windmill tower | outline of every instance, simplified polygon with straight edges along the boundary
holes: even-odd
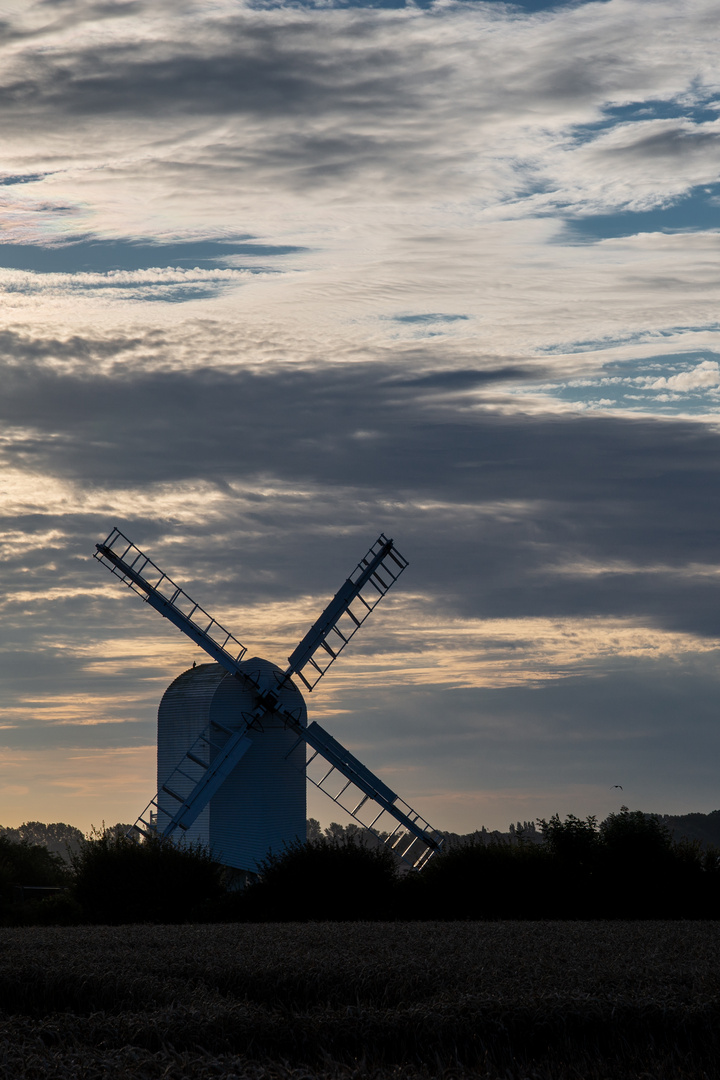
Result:
[[[298,682],[310,693],[408,564],[382,533],[288,659],[285,671],[263,658],[245,659],[246,648],[193,600],[116,528],[103,544],[96,544],[95,558],[208,653],[213,662],[195,666],[175,679],[163,696],[158,713],[158,791],[132,827],[138,835],[203,841],[225,865],[254,872],[269,850],[280,852],[285,844],[306,836],[306,778],[414,869],[420,869],[443,842],[428,823],[316,722],[308,724],[306,706]]]

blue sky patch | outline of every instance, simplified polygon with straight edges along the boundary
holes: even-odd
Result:
[[[255,258],[259,256],[281,256],[304,250],[298,247],[252,243],[252,237],[242,237],[236,240],[215,240],[183,241],[164,244],[119,240],[78,239],[64,244],[49,245],[31,244],[0,244],[0,268],[22,270],[38,273],[70,273],[89,272],[102,273],[114,270],[141,270],[156,267],[179,266],[184,268],[222,266],[229,257],[246,256]],[[238,269],[235,257],[231,264]]]
[[[441,322],[451,322],[468,320],[469,316],[461,314],[428,313],[426,314],[420,314],[388,317],[393,321],[402,323],[417,324],[425,324]]]
[[[182,285],[166,287],[156,290],[144,289],[138,299],[145,301],[167,303],[182,303],[207,299],[212,299],[218,296],[222,290],[224,286],[209,286],[205,284],[199,285]]]
[[[651,232],[698,231],[720,228],[720,184],[696,186],[688,195],[673,204],[644,211],[582,216],[565,220],[565,227],[559,239],[563,242],[594,242],[601,239],[616,238]]]
[[[715,122],[720,114],[720,99],[709,97],[704,100],[693,101],[673,99],[647,99],[620,105],[605,105],[601,118],[595,122],[581,125],[574,129],[582,142],[589,135],[607,128],[612,128],[622,123],[672,119],[687,120],[697,123]]]
[[[45,178],[50,173],[35,173],[31,174],[8,175],[0,178],[0,186],[10,186],[36,182]]]

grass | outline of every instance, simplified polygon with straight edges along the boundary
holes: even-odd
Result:
[[[22,1080],[69,1077],[80,1080],[120,1076],[133,1080],[199,1080],[203,1078],[282,1080],[366,1078],[373,1080],[479,1077],[483,1080],[714,1080],[720,1073],[720,924],[713,922],[415,922],[86,927],[25,927],[0,930],[0,1073]]]

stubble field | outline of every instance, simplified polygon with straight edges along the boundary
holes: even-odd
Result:
[[[311,923],[0,929],[0,1075],[24,1080],[63,1077],[85,1080],[122,1076],[131,1080],[352,1078],[492,1077],[507,1080],[594,1080],[629,1077],[715,1079],[720,1073],[720,924],[705,922],[564,922]]]

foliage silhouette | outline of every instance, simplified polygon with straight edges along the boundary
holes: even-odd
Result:
[[[555,814],[550,820],[538,819],[542,836],[548,849],[560,862],[577,868],[585,867],[589,872],[597,862],[601,839],[598,829],[596,817],[592,815],[583,820],[572,814],[567,815],[565,821],[560,820],[559,815]]]
[[[713,888],[718,886],[717,875],[698,845],[673,842],[670,831],[658,816],[630,810],[623,805],[619,813],[611,814],[601,825],[599,831],[602,847],[602,888],[603,911],[610,917],[638,918],[673,917],[700,915],[707,911]]]
[[[153,838],[139,843],[111,830],[99,832],[85,841],[72,861],[75,878],[73,894],[89,922],[112,924],[136,922],[184,922],[202,918],[210,907],[224,896],[223,869],[203,846],[195,844],[178,846]]]
[[[16,884],[29,885],[62,885],[67,883],[67,870],[61,858],[47,849],[44,845],[31,844],[26,841],[15,842],[4,836],[0,836],[0,899],[7,901],[11,899],[12,886]]]
[[[612,813],[603,822],[599,828],[599,836],[605,848],[617,864],[624,863],[629,867],[641,862],[645,865],[659,862],[666,862],[673,854],[673,840],[669,829],[656,815],[630,810],[624,805],[618,813]]]
[[[392,918],[395,886],[398,876],[397,862],[388,850],[364,843],[360,837],[348,835],[336,840],[323,837],[304,843],[294,842],[282,854],[268,856],[261,865],[259,880],[250,886],[242,898],[240,910],[244,918],[255,921],[368,920]]]
[[[516,844],[500,841],[487,843],[471,839],[434,858],[420,874],[410,875],[400,884],[400,906],[409,912],[409,916],[431,919],[456,919],[539,918],[548,917],[552,866],[548,851],[536,843]]]
[[[717,918],[720,914],[720,851],[687,842],[676,843],[659,817],[622,807],[619,813],[610,815],[600,826],[593,816],[583,820],[569,814],[563,822],[558,815],[538,821],[544,842],[519,844],[470,842],[456,846],[430,863],[420,879],[406,884],[407,906],[426,918],[448,919],[465,918]]]
[[[61,856],[68,863],[70,855],[78,850],[84,839],[84,835],[78,828],[62,823],[52,823],[48,824],[36,821],[28,821],[17,827],[6,827],[0,826],[0,836],[16,842],[25,841],[33,845],[42,845],[52,852]]]
[[[0,832],[0,921],[6,924],[87,922],[116,924],[133,922],[481,919],[615,919],[720,918],[720,849],[685,840],[675,841],[664,819],[623,807],[599,824],[594,817],[539,818],[536,830],[521,822],[506,836],[479,831],[466,837],[450,835],[445,849],[419,873],[407,873],[378,839],[368,838],[355,827],[331,826],[323,831],[315,821],[311,840],[266,857],[259,878],[242,892],[232,891],[246,875],[223,869],[203,846],[176,846],[156,840],[140,844],[126,839],[124,827],[96,830],[72,858],[72,871],[44,845],[14,841]],[[12,885],[71,885],[70,892],[23,904],[13,903]]]
[[[32,844],[27,841],[15,841],[4,835],[0,835],[0,924],[11,925],[42,920],[41,916],[48,906],[39,909],[45,901],[36,901],[31,905],[21,903],[15,894],[17,886],[66,886],[70,880],[67,865],[59,855],[51,852],[43,844]]]

